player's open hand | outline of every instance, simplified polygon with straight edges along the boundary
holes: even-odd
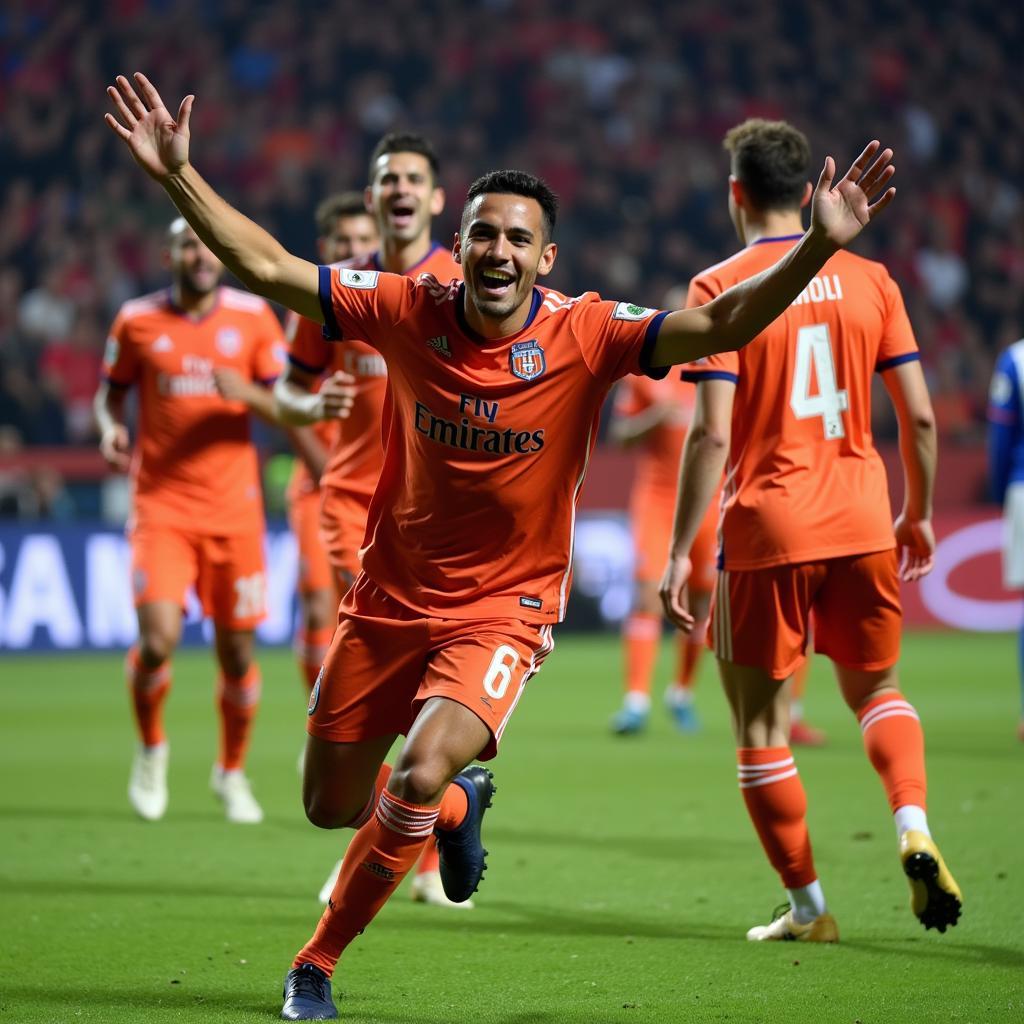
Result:
[[[320,419],[346,419],[350,414],[356,397],[355,378],[342,371],[337,371],[324,381],[318,392]]]
[[[122,424],[113,425],[102,433],[99,446],[102,456],[111,467],[119,472],[127,472],[130,464],[130,441],[127,428]]]
[[[812,230],[819,230],[833,244],[840,247],[848,245],[875,216],[885,209],[895,195],[895,187],[886,187],[896,170],[891,161],[894,152],[888,148],[880,151],[880,141],[874,140],[867,145],[842,179],[834,183],[835,163],[831,156],[827,157],[811,202]]]
[[[934,566],[935,556],[935,539],[932,525],[929,519],[911,520],[904,513],[899,516],[894,525],[894,530],[900,554],[900,578],[906,582],[912,582],[928,574]]]
[[[659,586],[659,594],[665,614],[674,625],[688,635],[694,627],[695,620],[688,607],[687,583],[692,573],[692,564],[688,555],[670,557]]]
[[[115,86],[108,86],[107,93],[117,111],[118,117],[108,112],[104,119],[111,128],[128,146],[135,160],[157,181],[162,181],[179,171],[188,162],[189,140],[189,122],[194,96],[189,94],[182,100],[176,119],[171,117],[156,89],[143,74],[134,73],[134,83],[124,76],[117,76]]]

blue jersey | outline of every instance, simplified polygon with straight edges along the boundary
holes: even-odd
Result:
[[[993,495],[1001,503],[1010,484],[1024,481],[1024,338],[1009,346],[998,358],[991,382],[988,415],[989,426],[988,437],[989,468]]]

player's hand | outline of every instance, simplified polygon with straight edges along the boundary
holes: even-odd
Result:
[[[122,424],[114,424],[102,433],[99,446],[101,454],[107,463],[118,472],[127,472],[130,465],[130,441],[127,428]]]
[[[687,583],[692,573],[692,564],[688,555],[670,557],[659,586],[659,594],[666,617],[678,628],[688,635],[694,628],[695,620],[688,607]]]
[[[187,163],[189,147],[189,119],[195,96],[189,94],[181,102],[176,119],[171,116],[154,86],[140,73],[134,73],[134,83],[124,76],[117,76],[115,86],[108,86],[106,91],[119,116],[108,113],[103,117],[112,130],[126,143],[134,158],[151,177],[161,182],[175,174]]]
[[[912,520],[902,513],[893,525],[900,554],[900,578],[906,582],[912,582],[928,574],[934,568],[935,554],[935,539],[932,525],[930,519]]]
[[[891,162],[893,151],[887,148],[879,152],[880,143],[876,140],[868,144],[841,180],[834,183],[835,163],[831,156],[827,157],[811,202],[812,231],[818,231],[834,245],[840,247],[848,245],[875,216],[885,209],[895,195],[895,187],[884,188],[896,171]],[[880,196],[871,204],[871,198],[880,192]]]
[[[234,401],[247,402],[250,392],[254,385],[235,370],[227,367],[218,367],[213,370],[214,384],[219,395],[227,401]]]
[[[319,399],[318,409],[321,419],[343,419],[349,417],[356,397],[355,378],[342,371],[337,371],[323,382],[317,394]]]

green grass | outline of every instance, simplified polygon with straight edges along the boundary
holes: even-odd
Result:
[[[618,654],[615,640],[563,637],[509,727],[495,770],[500,792],[486,825],[491,864],[476,910],[466,913],[414,906],[404,888],[345,956],[335,980],[342,1020],[389,1023],[559,1024],[563,1022],[991,1022],[1024,1020],[1024,837],[1021,826],[1024,749],[1015,738],[1017,703],[1013,638],[954,635],[908,636],[903,676],[928,732],[932,826],[967,898],[963,922],[945,935],[924,931],[910,915],[885,799],[863,755],[856,725],[840,703],[826,663],[816,662],[807,697],[808,717],[831,734],[828,748],[799,753],[819,871],[843,937],[838,947],[745,944],[746,927],[765,920],[782,893],[761,854],[737,792],[725,707],[709,660],[703,665],[698,704],[706,728],[695,737],[679,736],[658,713],[645,737],[625,740],[609,737],[606,723],[618,700]],[[133,741],[118,657],[2,658],[0,680],[0,1022],[267,1022],[277,1017],[281,976],[319,917],[316,892],[343,845],[343,834],[318,832],[301,816],[295,760],[302,741],[304,702],[287,654],[264,653],[264,696],[249,771],[268,818],[261,827],[228,826],[206,786],[216,735],[209,655],[181,655],[167,718],[172,744],[170,808],[164,822],[150,826],[133,819],[124,794]]]

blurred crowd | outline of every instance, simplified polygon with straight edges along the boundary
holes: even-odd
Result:
[[[250,0],[106,0],[102,3],[8,0],[0,18],[0,447],[93,443],[89,408],[107,327],[121,301],[163,285],[162,233],[174,212],[160,190],[137,169],[104,123],[105,87],[116,73],[146,70],[174,112],[183,94],[194,91],[193,158],[203,175],[295,252],[313,257],[312,207],[326,192],[363,184],[366,156],[382,132],[404,126],[428,133],[439,148],[449,202],[437,234],[447,243],[455,229],[464,188],[479,172],[498,166],[520,167],[544,176],[562,197],[559,262],[550,284],[571,294],[590,289],[650,305],[662,304],[700,270],[737,248],[727,215],[723,131],[748,116],[785,117],[808,133],[817,157],[833,152],[842,166],[872,136],[894,145],[898,170],[896,205],[862,241],[859,252],[883,260],[903,288],[922,348],[944,440],[969,444],[981,435],[987,380],[997,351],[1024,333],[1024,126],[1020,56],[1024,49],[1024,12],[997,0],[879,0],[875,4],[714,0],[625,4],[617,0],[446,0],[265,4]]]

